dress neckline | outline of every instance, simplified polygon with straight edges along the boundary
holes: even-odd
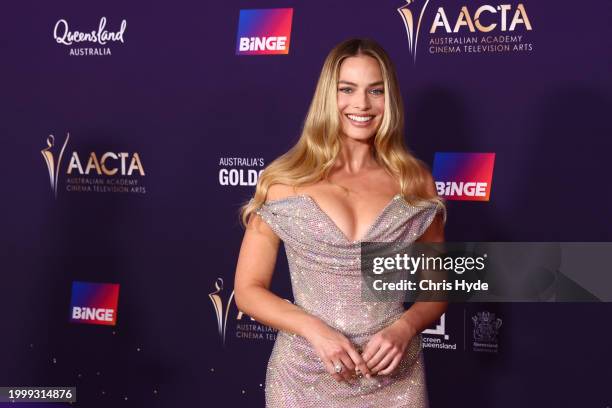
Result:
[[[355,244],[363,242],[368,238],[380,221],[381,219],[395,202],[398,201],[406,202],[402,195],[398,193],[392,197],[379,213],[378,215],[366,230],[366,231],[362,237],[356,240],[351,241],[349,237],[344,233],[333,219],[324,211],[313,197],[307,194],[301,194],[289,196],[275,200],[271,200],[263,204],[273,204],[296,198],[304,198],[312,204],[316,211],[323,215],[326,220],[343,241],[350,244]]]

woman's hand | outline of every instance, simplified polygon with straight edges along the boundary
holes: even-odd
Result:
[[[343,334],[322,322],[313,327],[307,337],[313,348],[324,364],[327,371],[338,381],[345,381],[349,382],[358,374],[369,375],[370,371],[361,355],[356,350],[352,343]],[[341,365],[342,369],[339,374],[334,370],[337,365]]]
[[[401,318],[389,326],[375,334],[368,342],[365,347],[362,356],[366,363],[372,374],[387,375],[392,373],[396,368],[403,357],[410,342],[416,332],[412,325]]]

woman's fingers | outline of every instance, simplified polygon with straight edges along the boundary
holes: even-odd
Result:
[[[366,344],[365,348],[362,353],[362,356],[363,360],[367,362],[370,359],[374,356],[379,349],[380,347],[380,343],[373,339]]]
[[[348,371],[354,371],[355,367],[355,365],[347,351],[346,352],[339,356],[341,361],[343,365],[347,370]]]
[[[341,375],[348,381],[352,381],[354,374],[355,365],[348,354],[346,354],[341,357],[341,361],[340,365],[342,366],[342,370]]]
[[[377,373],[387,367],[397,355],[397,351],[390,349],[386,354],[382,360],[373,368],[372,367],[372,372]]]
[[[393,359],[389,366],[378,373],[380,375],[387,375],[392,373],[396,368],[401,360],[402,356],[402,353],[398,353]]]
[[[356,373],[356,369],[357,367],[362,374],[369,374],[370,371],[362,357],[353,347],[350,343],[341,344],[341,347],[332,353],[331,352],[325,360],[330,363],[326,363],[327,371],[334,376],[335,380],[352,382]],[[336,371],[336,367],[341,367],[340,372]]]
[[[374,373],[374,369],[384,358],[388,353],[390,346],[381,346],[375,354],[367,361],[367,365],[372,372]]]
[[[377,336],[367,343],[363,355],[351,341],[339,332],[331,331],[318,337],[314,335],[312,341],[319,356],[329,374],[338,381],[346,381],[350,383],[355,379],[355,376],[364,375],[369,377],[375,373],[371,369],[376,366],[384,359],[387,352],[392,346],[378,336]],[[385,361],[386,365],[379,367],[379,370],[386,368],[390,361]],[[336,367],[341,367],[337,372]],[[363,357],[371,357],[369,360]]]
[[[367,375],[371,374],[370,370],[366,363],[365,359],[364,359],[352,346],[348,348],[347,352],[350,358],[354,364],[352,370],[358,369],[360,374]]]
[[[347,382],[351,380],[351,370],[355,368],[350,358],[344,349],[345,345],[341,343],[333,346],[326,354],[326,358],[330,363],[330,369],[336,379],[340,378],[343,381],[347,381]]]
[[[335,380],[336,379],[339,383],[340,382],[344,381],[344,378],[339,374],[335,372],[335,364],[330,360],[326,360],[325,363],[326,368],[329,374],[331,374]]]

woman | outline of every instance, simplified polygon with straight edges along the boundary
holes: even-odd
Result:
[[[350,39],[336,46],[326,58],[299,140],[293,148],[270,164],[261,174],[254,197],[242,209],[242,222],[247,226],[237,265],[235,284],[235,298],[238,308],[258,321],[280,330],[268,364],[266,389],[266,407],[420,407],[428,404],[420,339],[419,333],[440,317],[447,305],[442,302],[416,302],[406,311],[401,303],[361,301],[360,243],[367,241],[384,242],[443,241],[444,206],[436,195],[431,176],[424,165],[407,151],[403,141],[403,107],[395,70],[386,52],[372,40]],[[269,291],[280,239],[284,242],[290,269],[295,304],[287,302]]]

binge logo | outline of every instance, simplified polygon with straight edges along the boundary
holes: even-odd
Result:
[[[494,164],[495,157],[495,153],[445,153],[437,152],[434,158],[433,178],[434,177],[438,195],[450,200],[458,200],[489,201]]]
[[[236,55],[289,54],[289,49],[291,32],[293,8],[278,8],[276,9],[256,9],[240,10],[238,31],[237,38]]]
[[[105,325],[116,325],[116,319],[119,289],[119,284],[79,282],[73,282],[72,288],[71,307],[71,314],[70,321],[76,323],[96,324]]]

